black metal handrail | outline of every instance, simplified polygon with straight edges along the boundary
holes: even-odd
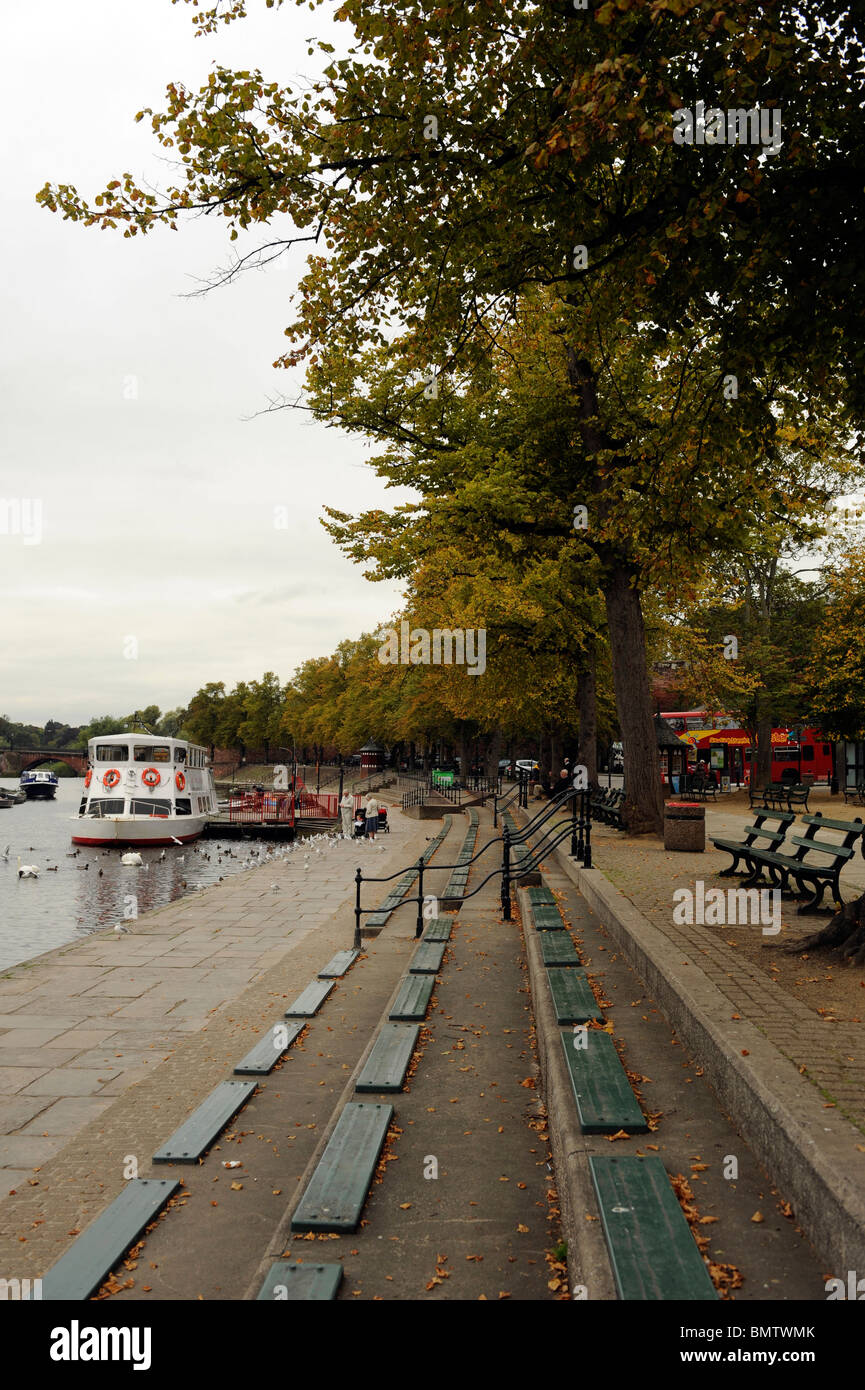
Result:
[[[402,800],[402,808],[405,812],[410,806],[424,805],[428,794],[428,790],[426,786],[418,786],[414,791],[403,793]]]

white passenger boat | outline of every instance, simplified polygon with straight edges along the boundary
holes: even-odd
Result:
[[[189,842],[200,836],[208,819],[217,814],[217,802],[206,749],[179,739],[130,732],[91,739],[88,744],[89,767],[84,782],[84,791],[72,835],[72,843],[95,846],[119,845],[158,846]]]

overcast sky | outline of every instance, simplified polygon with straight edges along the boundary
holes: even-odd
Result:
[[[194,39],[188,6],[160,0],[43,0],[4,8],[2,24],[5,57],[2,93],[3,199],[2,350],[3,428],[0,440],[0,497],[42,503],[42,540],[35,545],[0,522],[0,714],[37,725],[52,717],[74,723],[155,703],[164,710],[184,703],[206,681],[250,679],[272,668],[285,681],[304,659],[330,653],[339,641],[376,628],[400,603],[398,586],[366,582],[317,523],[326,503],[349,511],[394,504],[408,494],[385,488],[368,467],[365,444],[287,411],[249,419],[292,379],[269,364],[284,350],[289,298],[303,267],[302,250],[203,298],[184,297],[227,258],[227,223],[199,220],[133,239],[62,220],[34,203],[45,180],[74,184],[89,197],[124,170],[163,185],[168,174],[147,121],[132,120],[143,105],[159,109],[169,79],[197,89],[215,60],[284,82],[318,71],[303,39],[312,33],[344,46],[347,26],[328,24],[329,10],[267,9],[252,0],[253,17],[208,38]],[[289,507],[290,530],[274,528],[274,508]]]

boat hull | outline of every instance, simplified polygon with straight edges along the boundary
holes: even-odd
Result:
[[[74,844],[89,846],[113,846],[152,847],[169,846],[179,841],[184,844],[199,839],[208,820],[205,815],[154,817],[138,817],[119,815],[104,817],[73,817],[74,826],[71,837]]]
[[[41,784],[25,784],[22,788],[28,800],[43,799],[54,799],[58,788],[53,784],[39,783]]]

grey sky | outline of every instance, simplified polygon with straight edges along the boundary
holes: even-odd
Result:
[[[0,499],[41,499],[44,533],[39,545],[0,530],[0,714],[41,724],[50,716],[76,723],[155,702],[165,709],[184,702],[206,681],[250,679],[271,668],[286,680],[303,659],[329,653],[339,640],[376,628],[400,604],[397,585],[368,584],[317,523],[324,503],[350,510],[393,504],[408,494],[386,489],[365,464],[365,445],[287,411],[246,421],[292,379],[269,365],[284,349],[290,294],[304,265],[300,253],[202,298],[182,297],[227,258],[227,223],[201,220],[133,239],[67,222],[37,206],[34,196],[45,181],[72,183],[89,196],[126,168],[158,185],[168,177],[146,120],[136,126],[132,117],[143,105],[159,109],[169,79],[197,89],[213,62],[262,70],[265,77],[286,82],[317,67],[303,40],[310,34],[345,42],[346,27],[327,24],[328,11],[253,8],[253,17],[209,38],[193,39],[189,7],[164,0],[45,0],[4,8],[2,295],[3,430],[0,439]],[[290,530],[274,529],[274,508],[289,507]],[[124,657],[130,635],[138,640],[138,659]]]

